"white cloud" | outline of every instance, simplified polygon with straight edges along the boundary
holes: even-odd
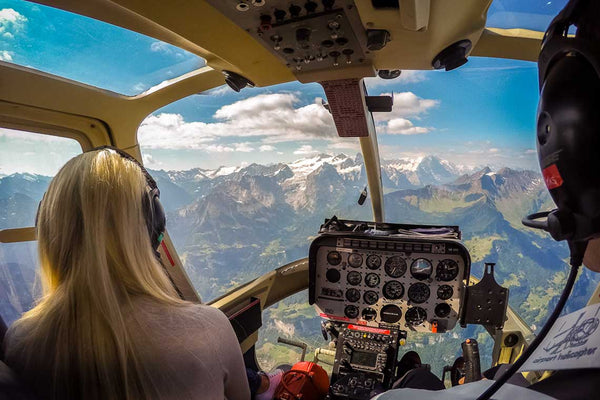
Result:
[[[332,117],[321,105],[313,104],[297,107],[299,100],[298,95],[291,93],[280,94],[263,94],[239,101],[222,107],[215,112],[214,117],[218,122],[186,122],[180,114],[164,114],[148,116],[140,126],[138,133],[140,143],[146,148],[193,149],[207,149],[208,144],[216,144],[221,137],[260,138],[263,144],[312,139],[333,139],[337,137]]]
[[[232,94],[235,92],[227,85],[224,85],[217,87],[206,92],[207,95],[217,96],[221,96],[227,94]]]
[[[401,117],[407,117],[420,115],[439,105],[439,100],[431,99],[423,99],[417,96],[412,92],[393,93],[393,105],[392,112],[388,113],[376,113],[376,119],[379,117],[384,120],[389,120]],[[387,93],[383,95],[391,95]]]
[[[340,138],[340,140],[332,142],[327,148],[331,151],[346,150],[351,150],[357,152],[361,150],[359,142],[357,138],[348,139],[344,139]]]
[[[260,151],[263,152],[275,151],[277,149],[274,146],[270,145],[261,145],[259,148]]]
[[[497,153],[501,150],[497,148],[490,148],[488,151],[491,153]]]
[[[204,150],[208,152],[215,152],[220,153],[227,152],[231,152],[235,151],[234,148],[228,146],[216,145],[207,145],[209,146],[205,146]]]
[[[528,154],[533,154],[537,153],[537,150],[533,149],[528,149],[523,153]]]
[[[250,143],[245,142],[247,143],[236,143],[234,144],[236,153],[237,152],[252,152],[256,150],[250,146]]]
[[[382,133],[385,134],[413,135],[420,134],[424,134],[430,132],[430,128],[415,126],[413,124],[410,120],[403,118],[396,118],[387,122],[387,126],[385,126]]]
[[[0,50],[0,61],[12,62],[12,55],[15,53],[5,50]]]
[[[150,49],[152,52],[159,52],[168,54],[172,53],[172,49],[171,46],[164,42],[160,41],[157,41],[152,43],[151,42]]]
[[[11,8],[5,8],[0,11],[0,34],[4,37],[9,39],[13,38],[15,33],[19,33],[24,29],[27,18],[15,10]]]
[[[295,151],[294,150],[293,154],[298,155],[305,155],[318,153],[318,151],[314,149],[313,148],[311,145],[303,145]]]
[[[421,82],[427,79],[426,75],[426,71],[414,70],[403,70],[401,74],[398,78],[391,80],[382,79],[378,77],[369,77],[364,79],[368,89],[371,89],[388,86],[395,84],[408,84]]]

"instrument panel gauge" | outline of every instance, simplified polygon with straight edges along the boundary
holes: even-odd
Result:
[[[449,304],[445,303],[439,303],[435,308],[435,315],[441,318],[446,318],[451,312],[451,308]]]
[[[330,251],[327,255],[327,261],[330,265],[335,266],[340,264],[342,260],[341,254],[337,251]]]
[[[426,259],[422,258],[418,258],[412,262],[410,269],[411,274],[415,279],[422,280],[428,279],[431,275],[433,271],[433,267],[430,261]]]
[[[440,281],[450,281],[456,278],[459,272],[459,267],[456,261],[449,259],[444,259],[438,263],[436,270],[436,279]]]
[[[442,300],[446,300],[450,299],[453,295],[453,289],[451,286],[447,285],[441,285],[437,290],[437,297]]]
[[[365,284],[369,287],[376,287],[379,285],[380,281],[380,279],[378,275],[373,273],[370,273],[365,276]]]
[[[401,309],[397,306],[393,304],[389,304],[382,307],[380,311],[380,317],[381,321],[389,323],[395,323],[399,321],[402,317],[402,313]]]
[[[362,311],[362,318],[367,321],[370,321],[375,319],[377,315],[377,311],[372,308],[368,307]]]
[[[361,254],[355,253],[351,253],[348,257],[348,264],[352,267],[356,268],[361,266],[363,261],[363,258]]]
[[[405,260],[399,256],[392,256],[386,260],[384,268],[386,273],[393,278],[398,278],[402,276],[406,271],[407,265]]]
[[[379,298],[378,294],[374,291],[368,290],[370,291],[366,291],[363,296],[363,299],[366,304],[371,305],[376,304],[379,299]]]
[[[404,287],[400,282],[396,281],[389,281],[384,285],[382,290],[383,292],[383,296],[387,299],[391,300],[395,300],[399,299],[403,296],[404,292]]]
[[[344,310],[344,313],[346,317],[353,319],[358,317],[359,313],[359,309],[357,306],[353,305],[347,305]]]
[[[381,265],[381,258],[377,255],[369,255],[366,260],[366,265],[368,269],[374,270],[378,269]]]
[[[405,314],[405,318],[406,324],[410,326],[414,326],[422,324],[427,318],[427,312],[423,308],[419,307],[412,307],[407,310]]]
[[[410,286],[408,290],[408,294],[409,300],[413,302],[418,304],[423,303],[428,299],[430,295],[430,289],[426,284],[418,282]]]
[[[334,269],[328,269],[326,272],[326,278],[328,282],[334,283],[338,282],[340,279],[340,273],[338,270]]]
[[[360,298],[361,296],[359,290],[352,288],[351,288],[347,290],[345,295],[347,300],[350,302],[356,302],[361,299]]]
[[[347,282],[351,285],[355,286],[361,283],[362,279],[362,277],[360,273],[356,271],[350,271],[347,276]]]

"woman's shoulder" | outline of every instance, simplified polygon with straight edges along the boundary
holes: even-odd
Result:
[[[208,329],[219,327],[229,323],[228,318],[217,308],[207,305],[188,302],[177,304],[167,304],[151,299],[137,299],[132,304],[132,311],[135,315],[135,319],[144,320],[150,323],[157,323],[164,326],[184,326]]]

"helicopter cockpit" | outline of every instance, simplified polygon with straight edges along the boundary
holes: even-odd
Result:
[[[158,184],[167,216],[167,232],[159,249],[163,266],[181,298],[219,308],[230,318],[248,367],[266,370],[305,359],[323,367],[330,375],[329,399],[364,399],[389,388],[399,378],[398,359],[409,351],[418,351],[425,365],[449,387],[458,384],[457,370],[470,381],[481,378],[479,370],[516,362],[549,316],[567,278],[569,247],[520,224],[525,215],[553,207],[537,163],[534,120],[539,94],[536,63],[546,27],[568,1],[533,3],[510,0],[206,0],[179,2],[100,0],[89,2],[0,0],[0,320],[7,326],[34,305],[37,294],[34,220],[37,207],[53,175],[72,156],[105,145],[117,147],[144,164]],[[565,308],[571,312],[598,301],[600,278],[584,269]],[[533,370],[522,373],[531,383],[543,375]],[[462,355],[468,367],[452,365]]]

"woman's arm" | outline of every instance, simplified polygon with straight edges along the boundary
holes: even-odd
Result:
[[[250,391],[242,354],[239,342],[227,317],[219,310],[215,309],[218,315],[215,319],[217,324],[219,325],[218,334],[220,341],[220,361],[225,371],[224,388],[225,396],[227,400],[250,400]]]

